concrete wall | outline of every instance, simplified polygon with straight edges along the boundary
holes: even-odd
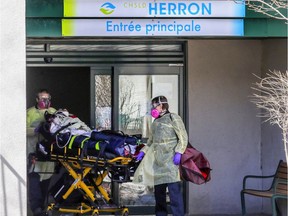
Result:
[[[278,164],[279,160],[285,160],[284,146],[282,141],[282,137],[280,128],[276,125],[271,126],[269,122],[261,124],[261,128],[262,152],[261,150],[262,161],[263,175],[273,175]],[[270,39],[262,41],[263,49],[262,72],[263,78],[269,70],[279,70],[283,72],[287,70],[287,39]],[[271,212],[271,203],[269,199],[263,199],[263,206],[264,212],[268,213]],[[279,205],[282,210],[283,215],[287,215],[287,204],[286,200],[279,201]],[[271,180],[263,182],[263,187],[266,188],[271,184]]]
[[[189,40],[188,64],[189,131],[190,140],[194,146],[204,153],[211,162],[212,169],[212,180],[208,184],[199,186],[190,183],[189,188],[189,214],[237,214],[241,213],[240,194],[243,176],[249,174],[261,174],[261,131],[259,118],[255,118],[257,111],[254,105],[249,100],[249,96],[252,92],[250,87],[256,80],[252,73],[259,75],[261,74],[262,44],[260,40]],[[261,212],[261,201],[249,203],[246,210],[250,213],[257,212]],[[259,187],[262,185],[256,184],[255,187]]]
[[[25,102],[26,104],[25,61],[26,57],[25,48],[26,43],[25,32],[25,1],[12,0],[10,1],[1,1],[0,8],[0,97],[0,177],[0,216],[21,216],[26,215],[26,162],[26,130],[25,128],[26,124],[25,113],[26,109]]]
[[[286,44],[281,41],[273,40],[262,41],[256,40],[190,40],[189,45],[189,128],[190,140],[194,146],[205,153],[209,159],[213,168],[211,181],[206,185],[198,186],[190,184],[189,191],[189,214],[213,214],[240,213],[240,193],[243,176],[247,174],[262,174],[261,167],[261,161],[263,161],[263,173],[268,173],[279,159],[283,157],[282,146],[276,147],[280,140],[279,130],[268,125],[262,125],[262,152],[261,148],[261,127],[260,120],[256,116],[257,111],[248,98],[251,93],[250,85],[256,81],[252,73],[259,75],[267,68],[284,69],[287,56],[283,48]],[[0,174],[0,215],[9,216],[25,216],[27,211],[26,206],[27,201],[26,194],[26,162],[26,148],[25,141],[26,137],[25,122],[26,110],[25,39],[25,2],[14,0],[10,1],[1,1],[0,26],[0,97],[0,153],[1,159]],[[250,199],[248,209],[250,213],[262,211],[262,203],[257,199]]]

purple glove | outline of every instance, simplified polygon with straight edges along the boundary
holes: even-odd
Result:
[[[182,155],[180,153],[176,152],[173,159],[173,163],[176,165],[179,165],[180,163],[181,157]]]
[[[40,129],[41,125],[39,125],[34,129],[34,133],[39,133],[40,131]]]
[[[140,151],[136,158],[137,162],[138,161],[142,160],[145,155],[145,153],[141,151]]]

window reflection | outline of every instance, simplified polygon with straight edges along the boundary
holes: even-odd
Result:
[[[112,113],[111,104],[111,97],[112,99],[111,90],[111,76],[109,75],[96,75],[95,78],[95,129],[100,130],[104,130],[111,129],[111,123],[112,125],[111,118],[111,111]]]
[[[125,183],[120,185],[120,201],[121,205],[130,206],[128,205],[141,206],[153,206],[155,205],[154,192],[154,188],[151,186],[146,186],[138,184],[129,183]]]
[[[119,83],[119,126],[120,130],[127,134],[142,134],[143,118],[146,114],[147,110],[146,106],[149,95],[147,95],[147,76],[143,75],[135,76],[126,76],[122,75],[124,76],[120,76]]]
[[[150,129],[152,122],[152,118],[150,114],[150,109],[151,107],[150,102],[153,97],[161,95],[165,95],[168,99],[171,113],[172,112],[178,113],[178,75],[121,75],[119,78],[119,129],[127,134],[142,134],[143,139],[149,137]],[[154,194],[154,188],[131,183],[124,183],[119,185],[119,196],[121,205],[153,206],[155,205]]]
[[[148,138],[150,130],[150,126],[152,122],[152,118],[150,114],[150,102],[153,97],[160,95],[165,95],[168,99],[171,111],[178,113],[178,82],[177,75],[120,75],[119,78],[119,129],[127,134],[142,134],[142,138]]]

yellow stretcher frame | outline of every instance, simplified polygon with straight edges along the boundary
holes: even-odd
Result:
[[[116,206],[113,202],[108,193],[101,184],[104,177],[108,175],[108,167],[129,165],[133,159],[128,157],[116,157],[112,159],[106,160],[92,156],[80,157],[81,153],[81,149],[78,149],[78,154],[74,156],[67,155],[67,147],[64,148],[64,154],[62,155],[57,154],[53,153],[53,143],[51,146],[51,151],[50,160],[60,162],[63,166],[68,172],[71,177],[73,177],[74,181],[66,192],[62,196],[63,200],[66,200],[71,194],[75,190],[80,189],[85,192],[84,197],[91,205],[83,202],[79,204],[74,208],[60,207],[54,202],[49,203],[46,210],[48,216],[52,216],[55,210],[62,213],[71,213],[80,214],[80,215],[89,213],[93,216],[98,216],[101,212],[112,213],[119,213],[123,216],[128,216],[129,212],[128,208],[124,206]],[[103,168],[103,173],[97,177],[94,181],[95,185],[97,186],[97,190],[106,202],[109,203],[108,206],[102,206],[97,204],[97,200],[95,188],[92,186],[87,185],[84,181],[86,176],[93,168],[95,163],[97,163],[97,166]],[[75,170],[81,168],[82,172],[78,174]]]

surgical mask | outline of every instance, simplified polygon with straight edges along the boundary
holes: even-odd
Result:
[[[48,109],[49,108],[51,104],[50,99],[46,98],[41,98],[43,99],[39,99],[37,103],[38,108],[41,109]]]

